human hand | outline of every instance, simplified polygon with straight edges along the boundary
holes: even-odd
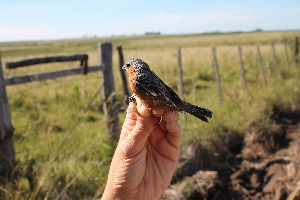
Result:
[[[152,199],[159,199],[169,185],[177,164],[180,152],[180,139],[181,129],[178,123],[178,113],[171,111],[166,112],[161,109],[157,109],[150,113],[137,97],[137,106],[131,102],[128,108],[125,121],[122,128],[120,139],[113,158],[110,169],[106,188],[102,197],[103,200],[116,199]]]

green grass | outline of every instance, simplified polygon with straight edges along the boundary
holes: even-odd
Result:
[[[299,90],[299,65],[293,63],[286,65],[284,54],[283,41],[289,42],[288,53],[292,61],[292,42],[295,36],[299,35],[300,31],[290,31],[286,32],[268,32],[217,34],[144,36],[120,37],[30,42],[0,43],[0,47],[3,63],[29,58],[56,55],[64,55],[80,53],[87,53],[89,57],[89,66],[98,64],[97,42],[112,42],[114,48],[113,61],[116,91],[119,103],[123,105],[122,86],[119,73],[117,52],[115,47],[119,45],[123,47],[125,60],[135,57],[143,59],[164,81],[176,91],[177,83],[177,66],[176,47],[182,47],[183,78],[184,82],[185,100],[191,103],[205,107],[214,111],[214,117],[209,124],[200,122],[195,118],[187,115],[187,122],[180,121],[183,131],[181,144],[183,153],[187,144],[196,141],[209,146],[211,140],[218,140],[224,135],[233,133],[244,134],[255,131],[263,127],[268,127],[275,122],[270,119],[274,106],[284,106],[297,107]],[[111,158],[113,154],[115,145],[106,134],[105,122],[103,117],[101,97],[99,95],[85,113],[81,115],[84,109],[101,84],[99,73],[94,73],[84,76],[76,76],[12,86],[7,86],[7,90],[12,118],[12,122],[15,128],[14,141],[18,163],[19,178],[15,188],[5,184],[1,189],[1,199],[54,199],[58,197],[62,199],[92,199],[100,196],[104,188]],[[6,77],[79,66],[77,62],[39,65],[12,70],[3,69]],[[219,104],[212,61],[211,47],[216,45],[224,101],[222,105]],[[244,64],[248,89],[248,95],[243,89],[240,73],[237,46],[242,45]],[[256,44],[260,44],[267,87],[263,90],[257,62]],[[281,71],[283,75],[283,81],[278,78],[275,69],[270,42],[276,43],[276,49]],[[124,118],[124,111],[120,110],[121,123]],[[72,130],[75,121],[79,121]]]

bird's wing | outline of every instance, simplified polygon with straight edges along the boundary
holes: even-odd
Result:
[[[140,90],[151,96],[158,101],[167,105],[173,108],[177,109],[184,106],[184,103],[173,90],[164,83],[154,72],[150,71],[146,74],[148,75],[142,74],[139,76],[135,77],[136,84],[139,90]]]

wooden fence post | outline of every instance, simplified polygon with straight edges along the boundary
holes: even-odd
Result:
[[[181,55],[181,48],[177,48],[177,53],[178,69],[178,84],[177,86],[179,95],[182,100],[184,100],[184,95],[183,78],[182,64]],[[186,116],[184,113],[183,117],[183,121],[186,122]]]
[[[241,46],[238,46],[239,58],[241,72],[241,76],[243,83],[245,92],[247,93],[247,86],[245,77],[244,62],[243,64],[242,50]]]
[[[178,69],[178,83],[177,88],[178,86],[178,92],[180,96],[180,98],[184,99],[184,95],[183,82],[183,76],[182,67],[181,52],[181,48],[179,48],[177,49],[177,53]]]
[[[0,55],[0,175],[7,174],[9,178],[10,176],[12,171],[15,164],[16,164],[14,147],[12,138],[13,132],[13,128],[11,122],[11,118],[8,101],[6,93],[6,87],[5,85],[3,72],[1,58],[1,53]]]
[[[294,48],[294,58],[296,63],[298,63],[298,59],[299,49],[299,37],[297,37],[299,36],[295,37]]]
[[[216,81],[218,92],[219,99],[221,106],[223,102],[222,90],[221,89],[220,77],[219,73],[218,64],[216,53],[215,47],[212,47],[212,53],[214,66]]]
[[[259,45],[256,45],[257,51],[258,61],[260,72],[261,72],[262,86],[264,88],[266,87],[266,83],[263,67],[262,62],[262,58],[260,53],[260,49]]]
[[[279,66],[278,60],[276,54],[275,46],[274,43],[271,43],[272,48],[273,56],[274,61],[276,70],[277,73],[279,78],[282,79],[282,75],[280,71]]]
[[[285,54],[286,64],[289,65],[290,65],[289,57],[288,56],[287,43],[288,42],[284,41],[284,48]]]
[[[129,95],[128,84],[126,77],[125,71],[121,69],[123,68],[122,67],[125,63],[124,64],[124,59],[122,50],[122,46],[117,46],[117,48],[119,56],[119,68],[121,76],[123,89],[125,104],[123,105],[128,106],[129,102],[128,99]],[[126,110],[126,107],[125,108]]]
[[[100,65],[103,65],[105,68],[105,70],[101,72],[102,81],[103,87],[102,93],[103,103],[103,109],[106,121],[106,124],[108,132],[113,138],[113,139],[117,139],[119,135],[119,119],[118,112],[119,110],[117,102],[114,84],[114,77],[112,69],[112,44],[110,43],[99,43],[99,55]]]

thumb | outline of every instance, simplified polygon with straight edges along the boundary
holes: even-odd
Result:
[[[136,96],[137,109],[140,115],[146,117],[151,115],[151,113],[145,105],[146,104],[143,104],[141,100],[137,97]]]

